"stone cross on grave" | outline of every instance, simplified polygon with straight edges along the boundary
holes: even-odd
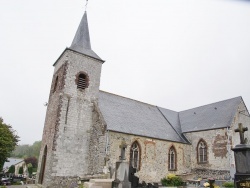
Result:
[[[119,157],[120,160],[125,160],[125,150],[127,147],[127,145],[125,141],[124,140],[120,143],[122,144],[119,146],[121,150],[121,155]]]
[[[242,124],[243,123],[239,123],[238,126],[240,127],[234,130],[235,132],[239,132],[240,136],[240,144],[246,144],[247,142],[247,138],[244,138],[244,132],[249,130],[248,129],[247,127],[243,127]]]

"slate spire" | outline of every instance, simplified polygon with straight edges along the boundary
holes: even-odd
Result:
[[[91,45],[90,40],[89,31],[87,17],[87,13],[86,10],[79,25],[74,38],[70,47],[70,49],[74,50],[75,51],[79,52],[88,56],[101,60],[101,58],[91,49]]]

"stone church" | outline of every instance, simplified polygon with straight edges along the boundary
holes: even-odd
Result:
[[[87,13],[85,12],[70,47],[65,49],[54,64],[54,70],[47,109],[37,175],[37,183],[47,187],[66,187],[69,183],[80,179],[99,178],[114,178],[115,163],[119,160],[121,143],[125,142],[127,146],[125,156],[130,165],[136,169],[136,174],[141,181],[152,182],[158,182],[169,173],[173,173],[185,177],[217,178],[222,179],[233,177],[235,167],[233,153],[230,149],[240,143],[239,134],[234,132],[240,122],[245,126],[249,126],[250,122],[249,113],[242,97],[238,97],[178,112],[99,90],[101,71],[104,62],[91,48],[87,17]],[[249,131],[245,133],[245,137],[250,138]]]

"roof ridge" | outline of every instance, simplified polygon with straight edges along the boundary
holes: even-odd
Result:
[[[180,112],[176,111],[166,108],[162,107],[158,107],[164,109],[164,110],[168,110],[172,112],[178,113]]]
[[[194,109],[195,109],[207,106],[216,104],[217,103],[223,102],[231,100],[238,98],[242,98],[241,99],[243,98],[240,96],[236,97],[235,97],[228,99],[222,100],[220,101],[207,104],[196,107],[195,107],[188,109],[180,111],[179,112],[179,113],[187,111]]]
[[[187,141],[183,139],[183,138],[179,133],[169,121],[167,118],[159,108],[157,105],[156,107],[164,118],[166,120],[176,133],[181,139],[182,140],[183,140],[185,144],[186,142]],[[179,114],[177,111],[178,115],[178,120],[179,118]]]
[[[24,158],[18,158],[14,157],[10,157],[6,159],[17,159],[24,160]]]
[[[218,103],[223,102],[230,100],[236,99],[237,98],[241,98],[243,102],[242,96],[239,96],[223,100],[220,101],[207,104],[196,107],[195,107],[188,109],[180,111],[176,111],[163,107],[162,107],[155,105],[144,102],[134,99],[127,97],[117,94],[116,94],[109,92],[101,90],[98,91],[112,95],[116,95],[114,96],[120,97],[131,100],[144,104],[159,108],[161,108],[165,110],[167,110],[178,113],[178,114],[182,112],[188,111],[190,110],[199,108],[211,105]]]
[[[122,96],[121,95],[108,92],[101,90],[98,91],[112,95],[116,95],[114,96],[120,97],[134,101],[140,103],[148,105],[154,107],[156,107],[156,105],[154,105],[147,103],[134,99]]]
[[[180,114],[178,111],[178,122],[180,126],[181,132],[181,134],[186,142],[190,144],[191,144],[191,143],[185,135],[182,129],[182,125],[180,119]]]

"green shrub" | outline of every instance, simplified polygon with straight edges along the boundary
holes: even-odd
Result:
[[[79,188],[84,188],[84,186],[85,185],[81,184],[80,183]]]
[[[30,162],[27,166],[28,168],[29,176],[31,179],[33,171],[33,167],[31,163]]]
[[[224,187],[234,187],[234,182],[225,182],[221,185]]]
[[[18,171],[19,174],[23,174],[23,167],[22,165],[19,169],[19,173]]]
[[[13,165],[12,164],[8,170],[8,173],[15,173],[15,166]]]
[[[12,185],[21,185],[23,184],[19,181],[20,182],[13,182]]]
[[[183,180],[179,177],[173,174],[168,174],[167,176],[162,179],[161,180],[162,185],[165,186],[182,186],[183,184]]]

